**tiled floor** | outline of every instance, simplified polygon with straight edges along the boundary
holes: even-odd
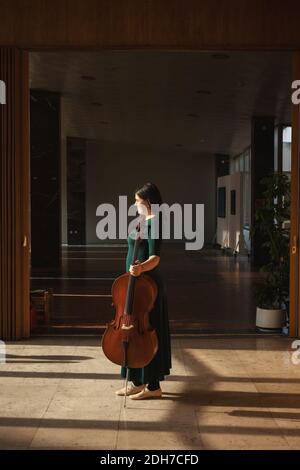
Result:
[[[162,399],[134,401],[127,398],[127,408],[123,407],[124,399],[113,392],[124,384],[119,375],[120,368],[107,360],[100,347],[100,339],[95,337],[37,337],[26,341],[6,344],[7,362],[0,365],[0,448],[51,449],[268,449],[300,449],[300,365],[292,363],[292,339],[278,336],[215,336],[172,336],[172,373],[162,385],[164,394]]]

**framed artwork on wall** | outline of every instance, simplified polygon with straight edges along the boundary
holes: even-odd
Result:
[[[230,211],[231,215],[235,215],[236,213],[236,190],[231,190],[231,192],[230,197],[231,195]]]

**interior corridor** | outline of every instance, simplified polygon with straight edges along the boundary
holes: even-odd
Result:
[[[256,308],[254,294],[254,284],[263,276],[260,272],[251,268],[247,255],[234,256],[225,254],[219,249],[208,247],[198,251],[186,251],[183,244],[165,243],[163,249],[161,267],[167,285],[170,324],[173,332],[254,332]],[[44,317],[39,317],[36,327],[33,332],[71,331],[76,332],[101,332],[107,323],[114,318],[114,310],[111,306],[111,286],[116,277],[124,273],[127,245],[106,244],[93,247],[64,247],[62,254],[62,270],[45,270],[33,269],[31,283],[33,291],[38,289],[51,290],[53,298],[50,315],[46,323]]]

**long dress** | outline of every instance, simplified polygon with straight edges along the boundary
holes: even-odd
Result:
[[[161,272],[159,263],[156,267],[151,270],[144,272],[154,279],[157,285],[158,289],[157,297],[153,308],[149,314],[149,320],[152,327],[155,328],[158,338],[158,351],[150,363],[146,366],[142,368],[128,368],[128,380],[138,382],[145,384],[157,380],[161,381],[165,379],[165,376],[170,374],[170,370],[172,366],[171,355],[171,343],[168,313],[168,308],[166,288]],[[148,230],[148,238],[142,238],[140,241],[137,259],[141,262],[146,261],[152,255],[156,255],[160,256],[162,239],[151,236],[151,226],[155,218],[150,218],[146,220],[146,230]],[[135,241],[135,232],[131,232],[128,237],[128,249],[126,261],[126,271],[129,272],[130,264],[134,264],[132,259]],[[126,368],[121,366],[121,377],[126,378]]]

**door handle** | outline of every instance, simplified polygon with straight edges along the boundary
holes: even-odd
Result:
[[[297,242],[296,235],[294,235],[293,238],[292,253],[293,255],[296,254],[297,250]]]

